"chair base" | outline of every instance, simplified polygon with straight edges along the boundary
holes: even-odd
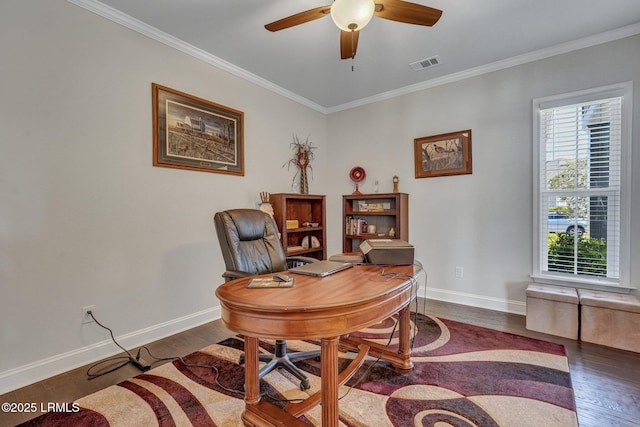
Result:
[[[310,388],[310,381],[304,372],[293,364],[293,362],[320,356],[320,350],[293,353],[287,354],[286,340],[276,340],[274,354],[259,354],[259,361],[268,363],[259,371],[259,379],[261,379],[267,374],[277,368],[283,368],[300,380],[300,389],[303,391]],[[245,359],[244,354],[240,356],[239,364],[243,364]]]

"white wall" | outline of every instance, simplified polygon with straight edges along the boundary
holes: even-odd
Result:
[[[640,207],[640,155],[640,37],[637,36],[495,72],[330,115],[328,119],[328,138],[333,167],[341,172],[330,176],[331,186],[346,195],[354,189],[346,173],[355,165],[363,166],[368,176],[359,190],[372,193],[376,176],[380,181],[380,192],[392,191],[392,176],[398,174],[400,191],[409,193],[409,236],[416,249],[416,256],[426,268],[428,275],[428,297],[501,310],[524,313],[525,290],[532,268],[532,99],[540,97],[633,80],[635,84],[631,251],[632,285],[639,286],[640,244],[640,228],[637,220]],[[472,128],[473,173],[469,175],[415,179],[413,138],[451,132]],[[338,202],[329,211],[329,241],[340,241],[341,210]],[[463,267],[464,278],[455,278],[455,266]]]
[[[80,325],[81,306],[96,304],[96,315],[130,347],[218,316],[218,305],[213,293],[224,267],[211,222],[213,213],[225,208],[255,206],[259,191],[289,192],[293,172],[281,167],[289,157],[292,134],[310,138],[318,148],[310,192],[327,195],[329,253],[341,252],[341,195],[354,191],[347,172],[355,165],[364,166],[369,176],[360,189],[369,193],[377,176],[381,193],[392,191],[391,176],[400,176],[400,190],[410,194],[410,235],[418,257],[428,269],[429,296],[488,307],[523,312],[524,288],[531,270],[531,98],[635,79],[635,139],[640,135],[640,37],[630,38],[326,116],[213,67],[62,0],[32,0],[28,2],[2,2],[0,13],[0,125],[3,130],[0,146],[0,393],[115,352],[106,333],[92,324]],[[152,167],[151,86],[153,81],[245,112],[245,177]],[[413,138],[471,128],[473,132],[473,175],[415,180],[413,169]],[[633,212],[640,212],[640,147],[634,150]],[[638,277],[640,250],[637,243],[632,246],[633,277]],[[454,278],[454,266],[464,267],[464,279]],[[632,242],[640,242],[640,227],[633,227]]]
[[[260,191],[289,192],[294,171],[281,167],[293,153],[289,147],[294,133],[318,146],[311,191],[324,194],[323,177],[326,173],[325,115],[256,86],[62,0],[3,1],[0,13],[0,128],[4,129],[0,144],[0,343],[0,393],[21,384],[25,376],[49,375],[117,350],[112,344],[90,347],[108,339],[108,333],[93,324],[81,325],[81,307],[95,304],[95,314],[131,347],[160,335],[219,317],[214,290],[220,282],[224,266],[212,222],[215,211],[238,207],[256,207]],[[245,112],[245,177],[152,167],[152,81]]]

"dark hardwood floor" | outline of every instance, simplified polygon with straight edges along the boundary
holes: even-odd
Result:
[[[524,316],[436,301],[424,302],[421,298],[416,305],[418,310],[435,316],[563,344],[567,350],[580,427],[640,426],[640,354],[610,348],[547,335],[526,330]],[[86,376],[88,366],[74,370],[0,396],[0,402],[69,402],[141,373],[135,367],[128,365],[121,369],[90,381]],[[147,345],[154,355],[159,357],[182,356],[234,335],[218,320]],[[0,426],[13,426],[40,414],[16,414],[0,413]]]

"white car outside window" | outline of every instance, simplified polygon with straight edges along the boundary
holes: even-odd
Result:
[[[559,233],[569,233],[573,234],[577,224],[578,235],[584,234],[588,223],[582,219],[577,219],[569,217],[561,213],[549,213],[548,218],[548,232]]]

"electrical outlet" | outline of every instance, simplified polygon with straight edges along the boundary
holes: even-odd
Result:
[[[463,278],[463,267],[458,266],[456,267],[455,268],[455,277],[458,278]]]
[[[94,322],[94,320],[89,313],[90,312],[94,312],[95,310],[95,305],[92,305],[88,306],[82,307],[82,323],[84,324]]]

